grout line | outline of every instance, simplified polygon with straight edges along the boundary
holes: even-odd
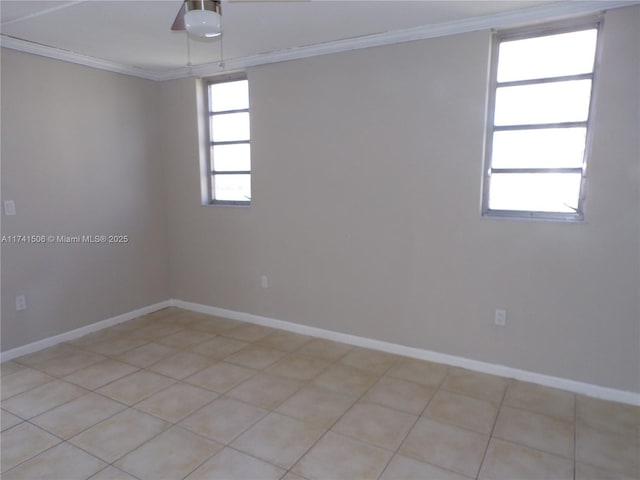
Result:
[[[416,426],[418,422],[422,419],[425,412],[445,382],[449,374],[449,367],[445,366],[445,374],[437,386],[426,385],[429,387],[434,389],[434,391],[410,428],[407,432],[380,474],[378,478],[381,478],[384,473],[395,456],[400,454],[399,452],[402,446]],[[451,470],[435,465],[436,467],[451,471]],[[415,459],[425,464],[430,462],[425,462]],[[416,381],[411,383],[417,383]],[[417,385],[423,385],[422,383]]]
[[[496,425],[500,416],[508,390],[513,385],[514,379],[510,379],[507,384],[503,392],[501,400],[497,410],[496,416],[494,420],[493,425],[489,434],[487,444],[481,461],[476,474],[476,478],[479,478],[482,467],[486,459],[487,453],[493,437]]]

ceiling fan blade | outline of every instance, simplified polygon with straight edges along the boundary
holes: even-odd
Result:
[[[184,17],[185,13],[186,3],[185,5],[184,1],[179,10],[171,27],[172,32],[173,31],[184,31],[185,29]]]

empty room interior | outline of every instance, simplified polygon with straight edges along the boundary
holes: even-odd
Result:
[[[1,1],[1,38],[1,476],[7,480],[222,479],[345,480],[474,479],[535,480],[640,479],[640,1],[336,1],[323,0]]]

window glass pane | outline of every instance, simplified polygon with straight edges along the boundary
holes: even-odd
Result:
[[[251,169],[250,160],[250,144],[234,144],[232,145],[214,145],[212,151],[213,169],[216,171],[248,171]]]
[[[492,167],[497,168],[561,168],[582,167],[586,133],[586,128],[556,128],[552,129],[520,130],[500,131],[494,132],[493,138]]]
[[[591,80],[559,82],[496,88],[495,125],[516,125],[550,123],[577,121],[586,121],[588,117],[591,85]]]
[[[214,142],[246,140],[250,140],[250,126],[248,113],[235,113],[231,114],[211,115],[211,134]]]
[[[224,201],[244,201],[249,202],[251,199],[251,182],[249,174],[220,174],[212,176],[212,183],[214,192],[215,200]]]
[[[526,39],[501,42],[499,50],[498,82],[543,78],[589,73],[593,71],[597,34],[596,28],[588,30]]]
[[[209,86],[210,111],[216,112],[249,108],[248,81],[245,80],[230,82],[210,84]]]
[[[581,178],[581,174],[492,174],[490,181],[490,188],[489,209],[496,210],[536,211],[547,212],[574,213],[578,206]]]

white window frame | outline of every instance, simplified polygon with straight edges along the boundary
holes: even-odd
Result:
[[[482,190],[482,216],[494,218],[541,220],[568,222],[580,222],[584,220],[584,207],[586,194],[587,162],[591,152],[592,122],[595,102],[594,98],[596,78],[599,67],[603,21],[602,17],[598,16],[580,20],[497,31],[492,35],[490,75],[485,145],[484,172]],[[532,79],[498,83],[497,78],[499,59],[499,46],[502,41],[517,40],[592,29],[597,29],[597,36],[593,71],[589,74],[584,74],[550,77],[546,79]],[[501,86],[538,84],[579,79],[591,79],[590,101],[587,119],[583,122],[570,122],[524,125],[494,126],[494,119],[497,88]],[[572,126],[586,127],[585,148],[581,167],[573,168],[556,168],[496,169],[492,167],[493,135],[495,131],[513,129],[566,128]],[[489,208],[489,199],[492,173],[582,173],[577,209],[573,212],[555,212],[520,210],[498,210]]]
[[[210,108],[209,86],[215,84],[226,83],[244,80],[249,81],[246,72],[236,72],[234,73],[206,78],[202,81],[204,105],[204,113],[206,116],[205,125],[206,153],[205,158],[206,160],[203,175],[206,175],[206,198],[202,200],[204,204],[211,205],[251,206],[251,199],[243,200],[221,200],[215,198],[215,190],[213,180],[213,176],[218,175],[249,174],[252,179],[252,170],[242,171],[224,171],[218,172],[214,170],[213,151],[213,146],[221,144],[246,144],[251,145],[251,137],[247,140],[228,142],[214,142],[212,137],[211,118],[215,115],[220,115],[245,112],[249,114],[249,118],[251,119],[250,107],[245,109],[241,109],[222,112],[212,112]]]

